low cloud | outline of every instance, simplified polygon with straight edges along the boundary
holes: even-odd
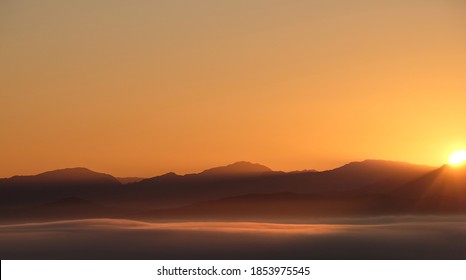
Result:
[[[386,217],[377,219],[348,219],[337,221],[321,221],[317,224],[291,224],[236,222],[199,222],[153,223],[129,220],[105,219],[97,219],[0,226],[0,258],[5,259],[466,259],[466,225],[464,217]]]

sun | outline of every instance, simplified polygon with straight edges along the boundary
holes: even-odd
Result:
[[[452,154],[449,159],[449,164],[452,165],[458,165],[466,163],[466,151],[464,150],[459,150],[461,151],[457,151]]]

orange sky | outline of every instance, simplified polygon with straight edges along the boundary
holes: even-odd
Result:
[[[181,173],[196,172],[209,167],[244,160],[262,163],[276,170],[327,169],[352,161],[370,158],[396,160],[433,165],[443,164],[454,149],[466,148],[466,4],[461,0],[324,0],[319,1],[251,0],[220,1],[214,0],[132,1],[104,0],[59,1],[8,0],[0,2],[0,177],[36,173],[56,168],[82,166],[120,176],[151,176],[170,171]]]

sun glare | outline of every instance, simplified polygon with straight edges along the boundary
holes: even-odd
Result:
[[[449,164],[452,165],[458,165],[462,164],[466,162],[466,151],[464,150],[460,150],[462,151],[457,151],[452,154],[449,159]]]

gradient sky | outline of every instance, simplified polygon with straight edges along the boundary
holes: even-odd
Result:
[[[0,177],[35,173],[58,168],[82,166],[120,176],[152,176],[171,171],[183,174],[242,160],[262,163],[276,170],[329,169],[351,161],[369,159],[386,159],[433,165],[442,165],[454,149],[466,148],[466,3],[462,0],[322,0],[318,1],[262,0],[198,0],[143,1],[99,0],[64,1],[54,0],[2,0],[0,4]]]

